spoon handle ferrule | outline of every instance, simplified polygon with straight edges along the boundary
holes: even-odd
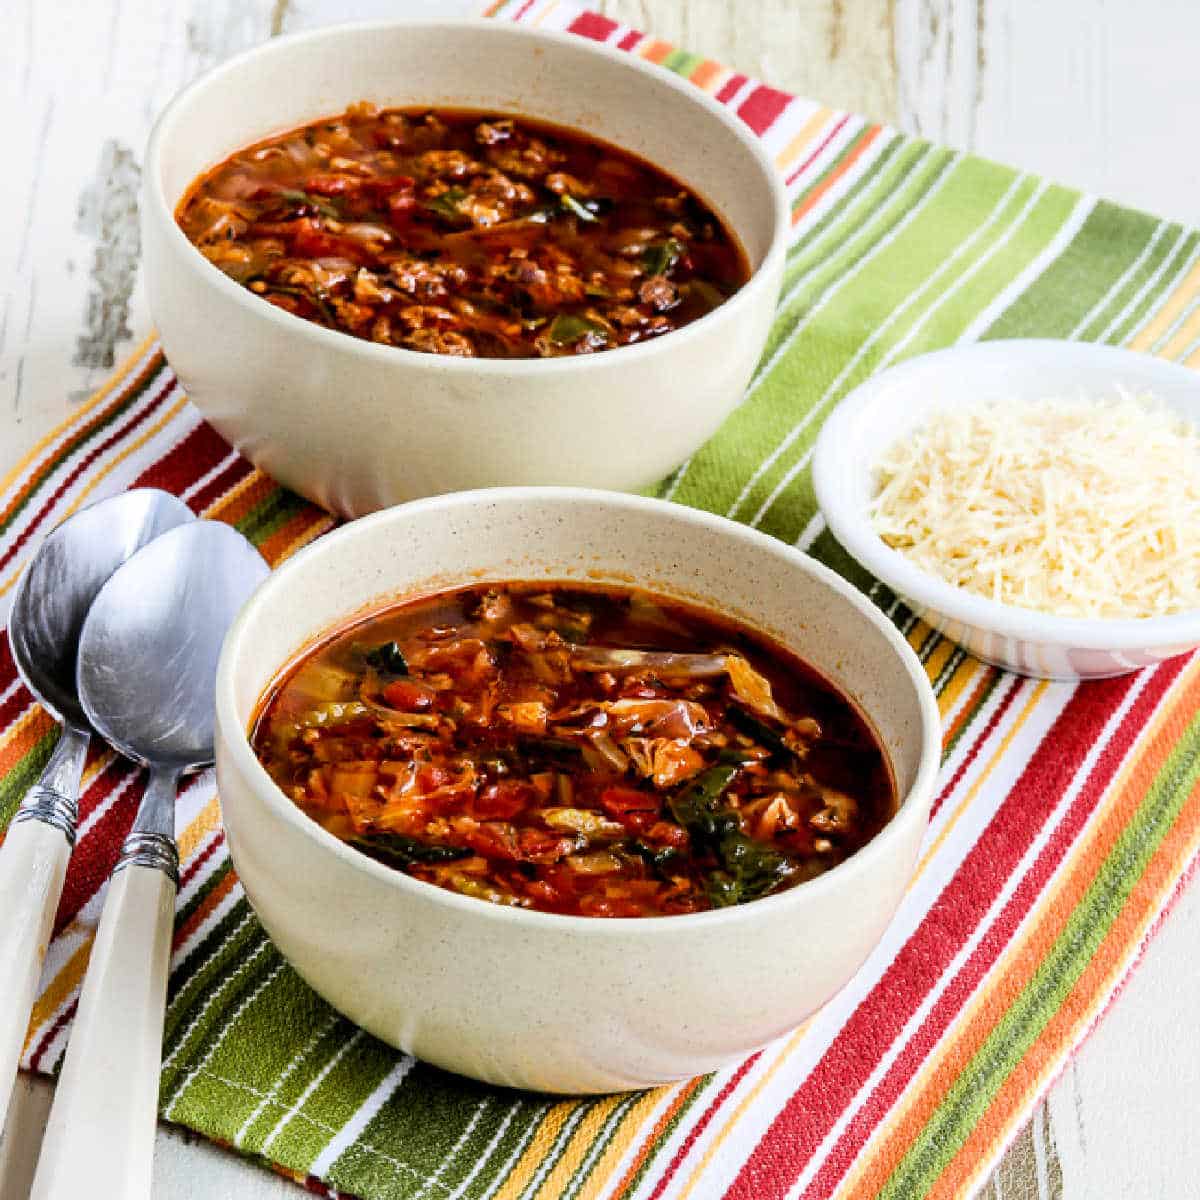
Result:
[[[165,834],[135,831],[130,833],[123,842],[113,874],[132,866],[140,866],[161,871],[179,887],[179,855],[175,839]]]
[[[65,727],[37,783],[30,788],[13,819],[14,824],[26,821],[37,821],[63,832],[69,846],[74,846],[78,814],[78,793],[89,737],[87,733],[69,727]]]
[[[154,769],[151,774],[131,830],[123,842],[114,871],[114,875],[131,866],[140,866],[159,870],[178,887],[179,856],[174,836],[175,806],[179,774],[169,769]]]
[[[77,796],[89,735],[66,727],[38,781],[27,794],[0,849],[0,911],[5,915],[0,934],[0,1125],[2,1128],[40,974],[75,835]]]
[[[77,801],[35,784],[29,791],[13,819],[13,825],[28,821],[36,821],[58,830],[66,837],[69,847],[75,844],[78,813]]]

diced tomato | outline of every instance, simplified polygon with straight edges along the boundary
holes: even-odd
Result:
[[[413,195],[414,179],[408,176],[398,175],[397,176],[371,177],[360,181],[363,190],[378,198],[387,197],[401,198],[406,193],[410,204],[415,203],[415,199]]]
[[[359,177],[337,174],[324,174],[318,173],[307,177],[303,183],[303,189],[309,193],[330,197],[358,192],[367,181]]]
[[[526,882],[524,889],[527,895],[540,904],[550,908],[561,906],[566,898],[548,880],[538,879]]]
[[[422,809],[427,815],[462,813],[475,794],[475,785],[469,776],[443,766],[427,765],[419,769],[406,803],[418,800]]]
[[[643,906],[633,900],[620,898],[612,898],[595,895],[588,895],[581,900],[579,906],[581,912],[585,915],[599,917],[636,917],[642,915]]]
[[[305,224],[305,228],[299,229],[293,237],[293,251],[297,256],[317,258],[330,257],[358,257],[358,251],[353,248],[353,244],[323,231],[319,227],[301,222],[296,224]]]
[[[521,812],[537,799],[536,789],[526,782],[512,780],[502,780],[484,787],[478,795],[475,802],[475,811],[481,818],[509,819]]]
[[[553,865],[542,868],[539,873],[544,882],[564,901],[574,900],[578,878],[577,873],[564,865]]]
[[[293,235],[297,221],[260,221],[253,224],[249,231],[254,237],[289,238]]]
[[[486,858],[510,861],[519,861],[522,856],[517,841],[515,829],[510,825],[492,822],[481,824],[477,829],[469,831],[464,835],[467,844],[477,853]]]
[[[417,712],[429,709],[433,703],[433,696],[429,689],[409,680],[401,679],[387,684],[383,690],[383,698],[389,706],[400,711]]]
[[[366,262],[370,257],[369,252],[360,244],[351,239],[337,236],[325,230],[312,218],[302,218],[285,224],[292,241],[292,250],[297,256],[311,258],[337,257],[348,258],[356,262]]]
[[[430,792],[444,786],[457,776],[455,772],[445,766],[430,764],[422,767],[417,775],[417,786],[420,792]]]
[[[662,806],[659,796],[637,789],[619,786],[612,786],[604,789],[600,799],[601,805],[613,818],[618,818],[630,812],[646,812],[657,813]]]
[[[524,860],[550,864],[564,857],[576,847],[574,839],[529,827],[521,829],[518,836],[521,856]]]
[[[393,194],[387,198],[388,220],[393,228],[402,232],[410,225],[417,211],[415,196],[411,192]]]
[[[645,830],[645,841],[657,847],[666,847],[681,848],[689,842],[689,836],[686,830],[670,821],[656,821]]]
[[[633,832],[642,832],[657,821],[661,806],[661,799],[656,795],[628,787],[613,786],[604,789],[600,798],[601,807],[611,816]]]

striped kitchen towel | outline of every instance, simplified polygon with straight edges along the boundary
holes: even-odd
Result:
[[[1105,341],[1192,363],[1200,361],[1200,234],[796,98],[557,0],[507,0],[493,15],[572,30],[657,62],[717,96],[761,135],[789,183],[794,234],[778,321],[745,401],[715,438],[661,487],[661,495],[749,522],[844,570],[891,614],[927,667],[944,719],[944,767],[917,875],[883,941],[841,995],[794,1032],[720,1073],[650,1092],[568,1102],[504,1091],[448,1076],[386,1048],[331,1011],[288,968],[259,927],[231,869],[211,777],[192,779],[179,802],[182,866],[162,1080],[162,1115],[307,1180],[314,1191],[403,1200],[597,1199],[965,1196],[981,1183],[1055,1075],[1104,1010],[1187,877],[1200,843],[1200,658],[1180,658],[1131,676],[1083,685],[1027,680],[980,664],[918,622],[841,553],[816,513],[807,465],[821,421],[854,384],[906,356],[970,339],[1033,336]],[[331,518],[283,490],[231,451],[190,406],[155,344],[146,345],[105,389],[39,446],[0,485],[0,619],[22,565],[47,531],[81,504],[138,484],[167,487],[201,512],[236,524],[276,562],[330,527]],[[24,1054],[24,1067],[48,1073],[61,1061],[109,870],[144,786],[143,776],[100,749],[87,766],[80,833]],[[6,640],[0,640],[0,821],[8,818],[49,753],[57,731],[17,679]]]

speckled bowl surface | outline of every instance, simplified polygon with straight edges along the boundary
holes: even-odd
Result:
[[[143,247],[149,305],[167,357],[190,397],[222,435],[271,476],[326,507],[352,517],[422,495],[500,484],[576,484],[634,490],[665,476],[709,437],[742,395],[773,320],[790,220],[781,176],[760,141],[739,118],[669,70],[576,36],[481,20],[342,25],[270,41],[217,67],[184,90],[159,118],[148,147],[144,174]],[[459,359],[373,344],[285,313],[225,277],[190,244],[174,221],[173,210],[194,178],[248,143],[332,113],[363,99],[387,106],[443,106],[522,114],[573,127],[633,151],[696,190],[734,230],[754,271],[749,283],[707,316],[659,339],[606,352],[543,360]]]
[[[725,519],[663,502],[580,489],[494,489],[418,501],[365,518],[329,535],[281,567],[253,597],[226,640],[217,682],[217,777],[234,863],[252,905],[280,950],[323,997],[376,1036],[441,1067],[496,1084],[560,1093],[602,1092],[653,1085],[715,1069],[792,1028],[844,985],[880,937],[910,877],[928,817],[940,745],[939,715],[924,670],[903,638],[871,603],[833,572],[782,543]],[[307,817],[275,786],[252,752],[246,733],[261,696],[283,666],[315,638],[364,610],[433,590],[506,579],[571,580],[641,586],[737,617],[788,645],[856,700],[874,724],[892,762],[902,803],[896,816],[867,847],[822,877],[741,907],[683,916],[610,920],[561,916],[496,906],[416,881],[353,850]]]

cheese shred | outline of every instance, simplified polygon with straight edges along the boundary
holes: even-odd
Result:
[[[1062,616],[1098,618],[1151,618],[1200,607],[1200,430],[1150,396],[1122,394],[1115,400],[1060,399],[1004,402],[942,411],[915,433],[892,447],[877,468],[878,491],[870,512],[878,535],[923,569],[959,587],[1000,602]]]

